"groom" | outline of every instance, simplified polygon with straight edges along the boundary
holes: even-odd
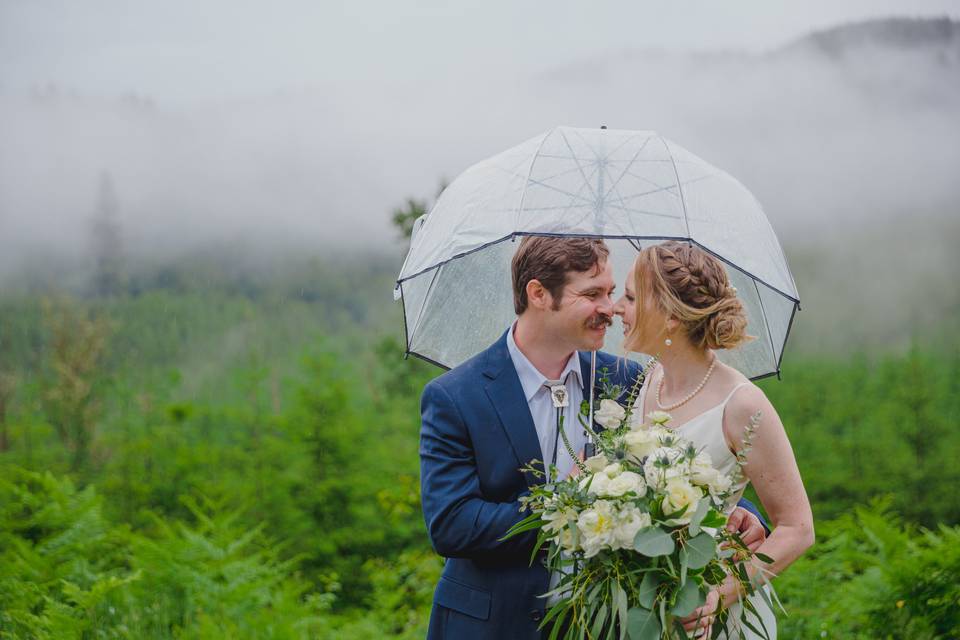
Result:
[[[538,597],[549,590],[550,577],[540,557],[529,563],[537,533],[529,532],[502,541],[507,530],[524,517],[518,499],[539,481],[532,473],[520,470],[536,459],[556,466],[556,478],[567,477],[575,463],[558,432],[560,422],[573,451],[581,452],[588,439],[575,414],[590,390],[590,352],[601,348],[613,314],[614,281],[607,248],[601,239],[527,237],[521,242],[511,264],[516,322],[490,348],[427,384],[421,398],[422,423],[420,447],[422,504],[428,532],[435,551],[447,559],[435,592],[428,634],[429,640],[486,638],[539,639],[538,625],[545,614],[546,599]],[[640,369],[636,364],[599,351],[596,370],[607,369],[610,382],[629,388]],[[764,537],[760,520],[739,507],[729,520],[747,542]]]

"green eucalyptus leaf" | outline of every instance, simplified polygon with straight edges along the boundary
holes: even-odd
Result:
[[[668,629],[670,622],[666,610],[666,599],[660,599],[658,606],[658,617],[660,626],[662,630]]]
[[[675,548],[675,543],[671,535],[658,527],[654,526],[640,530],[635,537],[634,542],[634,549],[638,552],[649,557],[654,557],[667,555],[673,552]]]
[[[652,609],[660,582],[657,572],[648,572],[644,577],[639,587],[638,598],[639,603],[645,608]]]
[[[626,592],[618,582],[613,581],[615,595],[614,599],[619,626],[620,631],[619,638],[624,638],[626,633],[627,623],[628,601]],[[612,629],[615,625],[611,625]]]
[[[630,640],[659,640],[662,628],[660,622],[656,613],[652,610],[639,607],[635,607],[628,611],[628,633]]]
[[[590,637],[595,638],[599,637],[601,631],[606,621],[608,608],[606,603],[603,603],[595,617],[590,633]]]
[[[681,551],[681,562],[685,561],[689,569],[699,569],[704,567],[715,557],[716,551],[716,542],[714,538],[705,532],[687,541],[686,545]]]
[[[693,579],[685,583],[678,591],[674,605],[671,609],[671,613],[676,616],[681,617],[687,616],[706,601],[706,594],[702,592],[698,584]]]
[[[689,534],[692,536],[697,536],[700,532],[701,524],[710,509],[711,501],[709,497],[704,497],[699,502],[697,508],[691,518],[688,528]]]
[[[603,582],[598,582],[592,586],[586,597],[586,602],[593,602],[597,597],[600,591],[604,585]]]

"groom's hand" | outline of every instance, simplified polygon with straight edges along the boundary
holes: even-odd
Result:
[[[730,515],[726,526],[727,530],[732,533],[737,533],[751,552],[755,552],[766,539],[766,532],[760,520],[751,512],[743,508],[738,506],[733,511]]]

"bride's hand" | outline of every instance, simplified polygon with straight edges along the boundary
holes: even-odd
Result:
[[[751,552],[755,552],[763,543],[766,539],[766,532],[760,520],[752,513],[742,507],[738,506],[733,510],[728,519],[726,526],[727,530],[732,533],[737,533]]]
[[[709,638],[712,632],[712,626],[717,612],[720,599],[719,593],[715,587],[709,592],[705,603],[689,615],[681,620],[682,625],[689,635],[693,637],[705,638]]]
[[[567,477],[569,479],[573,478],[577,478],[581,473],[580,467],[575,463]],[[582,449],[578,455],[579,462],[583,462],[585,459],[585,454]]]

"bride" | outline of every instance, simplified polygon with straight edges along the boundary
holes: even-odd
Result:
[[[761,565],[776,576],[794,561],[815,541],[812,513],[790,444],[779,416],[762,391],[736,370],[718,361],[715,351],[734,348],[746,340],[747,317],[721,262],[696,246],[672,241],[641,250],[626,283],[624,294],[613,308],[623,321],[626,350],[659,356],[636,401],[643,416],[652,411],[666,411],[673,417],[669,426],[709,454],[714,466],[724,473],[731,473],[750,418],[759,411],[761,416],[744,469],[772,523],[774,529],[757,551],[773,559],[773,565]],[[708,631],[718,607],[731,608],[727,631],[730,637],[760,638],[740,623],[740,595],[731,579],[711,591],[705,605],[684,621],[688,630]],[[757,593],[751,599],[772,639],[776,637],[775,617]],[[750,613],[751,624],[762,629]],[[742,495],[746,479],[737,493]]]

